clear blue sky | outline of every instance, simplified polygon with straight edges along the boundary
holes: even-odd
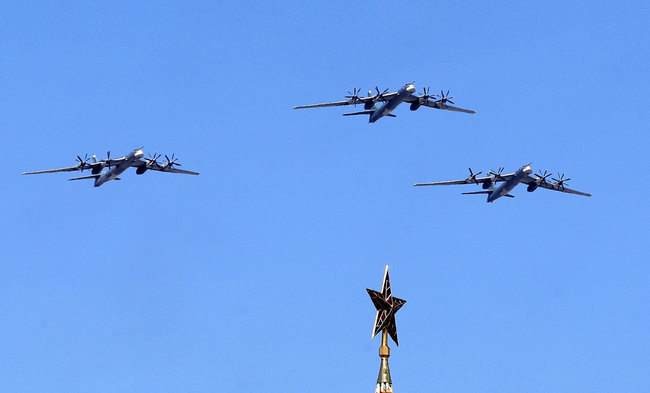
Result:
[[[379,364],[379,339],[369,340],[375,311],[364,288],[379,289],[385,264],[390,264],[394,295],[409,301],[396,316],[401,346],[392,350],[391,367],[396,392],[650,392],[650,298],[648,176],[650,77],[650,5],[642,1],[510,2],[154,2],[118,2],[3,2],[0,6],[0,114],[3,211],[0,228],[0,390],[8,392],[373,392]],[[410,81],[453,92],[458,106],[477,109],[476,115],[399,107],[391,117],[369,125],[365,117],[342,118],[345,108],[293,111],[291,106],[339,99],[352,87],[396,89]],[[504,166],[508,172],[532,160],[533,168],[568,173],[572,187],[595,194],[592,198],[515,188],[516,198],[486,204],[484,196],[460,196],[473,187],[412,188],[414,182],[464,178],[468,167],[484,171]],[[148,152],[177,153],[184,168],[202,172],[199,177],[127,172],[122,179],[94,189],[90,181],[68,182],[66,174],[19,176],[24,171],[72,165],[77,154],[121,155],[140,145]]]

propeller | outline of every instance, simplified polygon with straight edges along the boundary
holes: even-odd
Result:
[[[347,91],[347,93],[350,94],[344,97],[349,99],[348,100],[348,101],[356,106],[357,103],[361,102],[358,94],[362,91],[360,90],[355,87],[353,90],[353,92]]]
[[[435,96],[436,95],[431,95],[429,94],[430,88],[430,86],[426,86],[428,87],[423,87],[423,95],[419,98],[425,99],[425,100],[430,98],[434,98]]]
[[[559,175],[559,179],[553,178],[551,179],[555,181],[554,187],[555,185],[559,190],[564,190],[566,184],[567,185],[569,184],[565,182],[572,180],[569,178],[564,179],[565,174],[563,172],[560,177]]]
[[[156,151],[152,157],[149,153],[149,158],[147,159],[145,159],[147,168],[150,168],[154,166],[160,166],[157,161],[157,159],[161,157],[161,154],[158,154]]]
[[[446,94],[445,94],[442,89],[440,92],[440,96],[435,95],[437,96],[434,97],[439,97],[439,102],[440,100],[442,104],[445,104],[447,102],[453,104],[455,103],[451,100],[455,97],[449,97],[450,91],[448,90]]]
[[[427,102],[429,100],[427,99],[434,98],[434,100],[436,96],[434,95],[430,95],[429,93],[430,89],[429,85],[428,87],[424,87],[423,85],[423,95],[417,98],[421,99],[420,100],[420,103],[423,104]]]
[[[549,173],[546,169],[542,175],[541,171],[541,169],[537,175],[536,173],[537,178],[535,180],[537,184],[547,184],[546,178],[552,175]]]
[[[78,169],[83,172],[83,170],[88,166],[88,160],[92,157],[88,157],[87,153],[86,155],[85,153],[83,160],[78,154],[76,158],[79,163],[78,165]]]
[[[107,165],[109,169],[111,168],[110,151],[109,149],[107,152],[106,166]]]
[[[470,174],[471,175],[467,177],[466,181],[470,183],[474,182],[472,183],[478,184],[478,182],[476,179],[476,177],[482,173],[482,171],[476,172],[478,173],[473,173],[472,169],[468,167]]]
[[[377,102],[381,98],[382,98],[384,94],[386,94],[389,90],[388,88],[386,89],[382,92],[380,92],[377,86],[375,88],[377,92],[377,94],[373,99],[373,101]]]
[[[162,169],[171,169],[174,165],[179,166],[181,166],[181,164],[177,163],[178,157],[175,157],[174,153],[173,155],[172,153],[171,160],[166,154],[165,157],[167,160],[167,164],[166,162]]]
[[[495,183],[500,180],[504,180],[503,179],[501,176],[501,174],[504,169],[503,167],[500,167],[497,172],[491,171],[493,170],[488,171],[488,174],[492,176],[492,183]]]

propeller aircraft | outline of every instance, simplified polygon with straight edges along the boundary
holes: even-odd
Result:
[[[83,159],[79,156],[76,157],[77,165],[63,168],[21,173],[25,175],[61,172],[68,172],[90,170],[91,175],[68,179],[72,180],[94,179],[94,186],[98,187],[111,180],[121,180],[118,176],[130,167],[136,167],[136,174],[140,175],[144,174],[147,170],[194,175],[198,175],[200,173],[174,168],[181,165],[176,161],[179,159],[172,154],[171,158],[165,155],[167,162],[161,164],[156,160],[162,156],[156,153],[148,158],[143,159],[144,155],[142,148],[137,148],[122,158],[110,159],[110,151],[107,151],[107,158],[104,160],[97,160],[95,155],[90,157],[86,154]]]
[[[347,100],[319,104],[296,106],[292,109],[298,109],[322,107],[354,105],[360,104],[364,104],[364,111],[343,114],[343,116],[364,115],[369,115],[369,123],[373,123],[385,116],[396,117],[392,112],[397,106],[403,102],[410,103],[410,111],[416,111],[420,106],[424,106],[432,108],[473,114],[477,112],[471,110],[459,108],[446,104],[448,103],[455,104],[452,100],[455,97],[449,97],[449,90],[446,94],[441,90],[440,95],[429,95],[430,88],[423,88],[423,94],[419,96],[415,94],[416,90],[414,83],[408,83],[396,92],[388,92],[389,88],[381,91],[375,86],[376,94],[368,91],[368,97],[359,97],[360,89],[354,88],[352,92],[348,91]],[[378,108],[377,103],[382,103]]]
[[[430,183],[419,183],[413,186],[455,185],[464,184],[481,184],[484,191],[466,192],[462,193],[463,195],[474,194],[487,194],[487,202],[492,202],[503,196],[513,198],[515,197],[508,193],[513,190],[518,184],[522,183],[527,185],[527,191],[532,192],[541,187],[546,189],[590,197],[591,194],[578,191],[567,188],[567,181],[572,180],[569,178],[565,178],[563,174],[557,178],[551,178],[553,182],[546,181],[552,175],[546,171],[531,176],[532,172],[531,163],[523,166],[513,173],[506,174],[502,174],[503,166],[497,171],[488,171],[486,177],[478,177],[482,172],[475,173],[469,168],[470,175],[465,179],[459,180],[434,182]]]

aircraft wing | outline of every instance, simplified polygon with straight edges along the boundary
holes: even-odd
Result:
[[[177,173],[182,174],[195,175],[199,175],[200,173],[171,167],[164,168],[156,169],[153,170],[158,170],[162,172]]]
[[[311,108],[324,107],[341,106],[350,105],[353,103],[345,99],[345,101],[339,101],[327,103],[313,104],[312,105],[294,106],[293,109],[300,109]],[[363,103],[363,101],[359,100],[358,103]]]
[[[22,175],[42,174],[47,173],[66,172],[70,172],[74,171],[81,170],[80,164],[75,166],[67,167],[55,169],[46,170],[29,172],[23,172]],[[83,168],[91,170],[96,167],[102,165],[102,162],[98,162],[96,163],[87,163]]]
[[[148,166],[148,170],[151,170],[164,172],[184,174],[193,175],[198,175],[201,173],[180,169],[176,168],[173,166],[161,165],[155,162],[155,164]],[[147,164],[144,160],[136,160],[131,162],[131,167],[137,167],[146,166]],[[178,163],[174,165],[179,165]]]
[[[382,94],[377,101],[382,102],[388,101],[394,97],[398,95],[398,92],[389,92],[391,93]],[[369,100],[370,99],[375,98],[372,96],[370,97],[365,97],[359,98],[364,102]]]
[[[392,92],[381,95],[378,99],[375,100],[376,95],[367,97],[359,97],[355,100],[350,99],[350,100],[337,101],[328,103],[324,103],[308,105],[296,106],[292,109],[299,109],[312,108],[323,107],[342,106],[358,104],[364,104],[368,101],[372,101],[383,102],[389,100],[398,94],[397,92]]]
[[[46,173],[65,172],[69,172],[79,170],[79,166],[71,166],[73,167],[69,167],[54,169],[37,171],[29,172],[23,172],[22,175],[42,174]]]
[[[563,192],[578,195],[590,197],[593,195],[591,194],[575,190],[565,187],[556,185],[555,183],[542,182],[538,184],[538,188],[539,187],[551,190]],[[525,176],[527,177],[522,178],[521,183],[528,184],[535,183],[536,179],[529,175]]]
[[[452,185],[475,184],[481,184],[492,180],[492,176],[487,176],[485,177],[478,177],[474,180],[475,179],[468,178],[461,180],[442,181],[438,182],[424,183],[417,183],[413,186],[424,186],[447,185]],[[516,174],[511,173],[509,174],[504,174],[499,176],[496,180],[496,182],[505,181],[509,180],[511,178]]]
[[[425,106],[437,109],[453,111],[467,113],[472,114],[477,113],[473,110],[465,109],[452,106],[442,102],[442,100],[434,100],[428,99],[422,104]]]

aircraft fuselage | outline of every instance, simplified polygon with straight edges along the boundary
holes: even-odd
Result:
[[[411,96],[415,91],[415,87],[413,83],[410,83],[405,85],[399,90],[397,95],[384,103],[380,106],[371,114],[369,119],[369,123],[373,123],[385,116],[388,115],[400,104],[405,101],[406,98]]]
[[[94,182],[94,186],[98,187],[107,182],[116,178],[127,169],[130,167],[132,162],[138,160],[144,156],[142,149],[137,149],[124,156],[125,160],[121,160],[120,162],[115,165],[113,165],[109,168],[104,168]]]
[[[511,191],[520,183],[522,178],[532,173],[533,171],[530,165],[524,165],[515,172],[515,176],[500,184],[493,189],[487,198],[487,202],[492,202],[497,199],[507,194]]]

